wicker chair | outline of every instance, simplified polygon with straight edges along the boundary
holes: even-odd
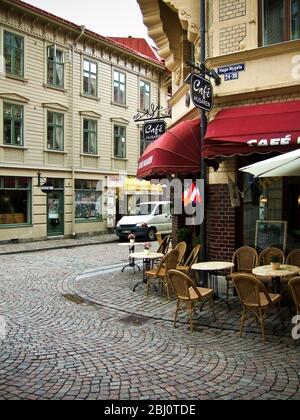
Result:
[[[179,251],[179,260],[178,265],[182,265],[184,260],[185,255],[187,250],[187,244],[185,242],[181,242],[174,248]]]
[[[289,288],[291,292],[296,306],[297,314],[298,315],[300,316],[300,277],[298,277],[291,279],[289,282]]]
[[[196,245],[193,250],[192,252],[186,261],[184,265],[179,265],[177,266],[177,270],[187,274],[191,271],[191,267],[195,264],[197,263],[201,249],[201,245]]]
[[[230,289],[234,289],[233,279],[236,275],[241,274],[252,274],[252,270],[257,266],[258,262],[258,255],[255,249],[251,247],[244,246],[238,249],[234,254],[232,262],[233,262],[234,266],[232,270],[231,274],[226,277],[227,287],[227,305],[231,311],[231,307],[229,303],[229,293]]]
[[[171,237],[170,236],[166,236],[162,241],[158,248],[157,253],[164,254],[164,255],[167,254],[169,247],[171,239]]]
[[[177,320],[179,311],[182,310],[183,306],[186,305],[189,316],[190,329],[193,331],[193,316],[195,312],[195,307],[198,302],[201,306],[201,311],[204,304],[209,302],[214,316],[215,321],[216,317],[214,307],[213,295],[214,291],[211,289],[207,289],[196,287],[193,281],[186,275],[182,273],[177,270],[170,270],[168,274],[168,278],[174,289],[176,293],[177,301],[177,305],[175,315],[174,326],[176,329]]]
[[[242,336],[245,324],[249,313],[253,313],[258,323],[260,323],[263,340],[265,342],[265,320],[268,309],[273,308],[277,305],[280,313],[282,324],[284,325],[280,304],[282,296],[268,293],[263,283],[253,276],[251,275],[241,274],[235,276],[233,280],[236,289],[243,306],[243,312],[241,320],[240,338]]]
[[[286,264],[289,265],[296,266],[300,267],[300,249],[296,249],[290,253],[286,259]],[[281,279],[281,283],[283,287],[283,290],[286,291],[287,284],[288,284],[290,280],[294,278],[294,276],[288,276],[290,277],[283,278]]]
[[[166,289],[168,300],[170,299],[169,282],[167,275],[168,275],[169,270],[175,269],[177,267],[179,259],[179,250],[174,250],[165,255],[157,268],[155,268],[146,272],[147,280],[147,297],[149,295],[150,286],[154,284],[155,280],[158,280],[159,284]]]
[[[259,261],[258,265],[261,266],[266,266],[271,264],[272,257],[275,256],[279,257],[280,261],[278,261],[282,264],[286,263],[285,262],[285,257],[284,253],[281,249],[274,247],[268,247],[260,253],[259,257]],[[269,290],[273,290],[274,292],[274,284],[272,284],[272,278],[268,277],[258,276],[259,280],[265,284],[268,288]]]

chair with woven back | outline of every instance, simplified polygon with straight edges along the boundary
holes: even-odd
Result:
[[[300,317],[300,277],[295,277],[289,281],[289,288],[293,297],[294,302],[296,307],[298,317],[299,315]]]
[[[254,315],[257,322],[260,323],[263,341],[265,341],[265,321],[267,312],[270,308],[274,308],[277,304],[280,315],[282,324],[284,328],[284,324],[280,305],[281,299],[281,295],[269,293],[263,283],[254,276],[245,274],[239,274],[234,277],[233,282],[243,307],[243,312],[241,320],[240,339],[242,336],[245,324],[250,312]]]
[[[184,260],[187,249],[187,245],[186,242],[179,242],[175,248],[175,249],[179,251],[179,260],[178,265],[182,265]]]
[[[278,257],[280,264],[284,264],[285,262],[285,256],[284,252],[280,249],[276,247],[268,247],[260,253],[258,265],[261,266],[267,266],[271,264],[273,256],[274,257]],[[263,282],[269,289],[269,285],[271,287],[270,288],[274,289],[274,285],[272,285],[272,278],[268,277],[259,276],[259,280]]]
[[[170,236],[166,236],[159,245],[159,247],[157,251],[157,253],[164,254],[164,255],[167,254],[169,247],[171,239],[171,237]]]
[[[169,280],[167,276],[169,271],[176,268],[178,264],[179,258],[179,250],[173,250],[164,256],[157,268],[153,268],[153,269],[146,272],[147,282],[147,296],[149,296],[150,287],[153,285],[157,279],[160,285],[166,289],[168,300],[170,300]]]
[[[176,270],[170,270],[168,274],[168,278],[174,289],[176,294],[177,300],[177,305],[175,315],[174,326],[176,329],[178,314],[185,304],[189,315],[190,330],[193,331],[193,316],[195,312],[195,308],[196,304],[200,304],[202,310],[205,303],[209,302],[214,316],[214,320],[216,321],[216,317],[214,309],[213,290],[204,288],[196,287],[195,283],[185,274]]]
[[[286,263],[287,265],[296,266],[300,267],[300,249],[296,249],[291,252],[288,255],[286,259]],[[294,276],[288,276],[290,277],[283,278],[281,279],[281,283],[284,287],[285,286],[289,283],[290,280],[294,278]],[[285,288],[284,289],[285,291]]]
[[[231,274],[226,277],[227,287],[227,300],[226,300],[229,310],[231,310],[231,307],[229,303],[229,293],[230,289],[234,289],[233,279],[236,275],[241,274],[252,274],[252,270],[257,266],[258,262],[258,255],[256,250],[251,247],[245,246],[240,248],[234,253],[232,261],[234,265],[234,267],[231,272]]]
[[[191,271],[192,266],[198,262],[199,255],[201,250],[201,245],[199,244],[197,245],[196,245],[186,261],[183,265],[179,265],[177,266],[177,270],[182,272],[186,274],[190,273]]]

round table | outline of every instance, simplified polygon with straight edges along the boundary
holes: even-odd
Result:
[[[136,243],[119,243],[119,246],[126,247],[130,248],[129,249],[129,263],[123,267],[122,272],[124,272],[126,268],[132,268],[134,269],[134,273],[135,275],[135,270],[137,267],[140,272],[141,270],[141,268],[135,263],[135,259],[133,257],[132,259],[132,254],[135,253],[135,247],[138,246],[144,246],[144,243],[138,243],[134,242]]]
[[[136,252],[138,253],[133,253],[131,254],[131,258],[143,260],[143,280],[137,283],[134,287],[133,291],[136,291],[136,289],[139,285],[143,283],[146,284],[147,282],[146,271],[149,271],[151,268],[151,261],[154,261],[164,257],[164,254],[151,252],[150,253],[140,252]]]
[[[273,270],[271,265],[266,265],[268,266],[263,266],[257,267],[252,271],[255,276],[260,277],[270,277],[275,283],[276,289],[276,293],[281,294],[282,290],[281,283],[282,279],[283,279],[290,276],[295,276],[299,275],[300,268],[296,266],[288,265],[281,265],[280,269],[278,270]]]
[[[235,265],[231,262],[213,261],[211,262],[206,262],[195,264],[192,266],[192,270],[197,271],[205,271],[209,273],[210,284],[214,291],[215,291],[215,295],[217,299],[220,299],[219,293],[218,278],[218,271],[222,271],[232,269]]]

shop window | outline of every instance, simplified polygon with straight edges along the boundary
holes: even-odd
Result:
[[[8,32],[4,32],[4,54],[6,73],[17,76],[22,77],[24,76],[24,38]]]
[[[63,88],[64,86],[64,55],[63,51],[57,49],[56,46],[49,46],[47,50],[47,83],[53,86]]]
[[[102,187],[101,182],[96,181],[84,180],[75,180],[75,214],[77,222],[81,222],[102,221],[102,203],[101,205],[102,197]]]
[[[11,225],[22,225],[30,223],[31,195],[31,180],[28,178],[0,177],[0,226]]]
[[[97,86],[98,72],[98,68],[97,63],[88,60],[84,60],[83,65],[83,93],[90,96],[96,97],[97,95]]]
[[[4,137],[4,144],[6,145],[19,146],[23,146],[23,107],[15,104],[3,103],[3,115]]]
[[[269,45],[299,39],[300,37],[300,0],[259,0],[259,5],[261,26],[260,43],[262,45]]]
[[[52,112],[48,112],[47,117],[47,146],[49,150],[53,150],[64,151],[64,115],[59,113]]]
[[[83,124],[83,153],[87,154],[96,155],[97,155],[98,151],[97,142],[97,121],[93,120],[84,119]]]
[[[122,105],[126,105],[126,75],[123,73],[116,70],[114,72],[114,78],[113,95],[114,95],[113,99],[114,103]]]
[[[115,125],[114,128],[114,157],[122,159],[126,158],[126,127],[122,126],[119,126]]]
[[[150,110],[151,100],[151,84],[148,82],[141,80],[140,83],[140,110]]]

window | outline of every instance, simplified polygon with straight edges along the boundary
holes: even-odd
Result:
[[[48,55],[47,53],[48,58],[47,69],[47,83],[50,85],[63,88],[64,86],[64,55],[63,51],[56,49],[56,46],[49,46],[48,49]]]
[[[150,82],[140,81],[140,109],[143,110],[149,110],[150,108],[151,103],[150,96]]]
[[[142,129],[141,127],[140,132],[140,155],[141,157],[144,153],[148,145],[146,141],[144,139],[143,127]]]
[[[91,61],[85,60],[83,65],[84,69],[83,76],[83,92],[84,94],[96,97],[97,95],[97,74],[98,68],[97,63]]]
[[[100,221],[102,212],[101,205],[102,191],[101,193],[102,187],[101,182],[96,181],[80,180],[75,180],[75,214],[77,222],[90,221]]]
[[[47,121],[47,148],[50,150],[55,150],[64,151],[64,116],[65,115],[53,112],[48,112]]]
[[[96,155],[98,151],[97,142],[97,121],[93,120],[84,119],[83,124],[83,151],[84,153],[89,154]]]
[[[260,4],[262,28],[262,32],[261,41],[262,45],[270,45],[300,38],[300,0],[260,0]]]
[[[0,226],[9,225],[13,225],[30,224],[31,195],[31,180],[28,178],[0,177]]]
[[[114,156],[117,158],[126,158],[126,128],[122,126],[116,126],[115,124],[114,129]]]
[[[5,103],[3,105],[3,110],[4,140],[4,144],[8,145],[19,146],[23,146],[23,107],[18,105]]]
[[[6,71],[8,74],[15,75],[20,77],[24,77],[24,38],[8,32],[4,32],[4,54]]]
[[[126,103],[126,76],[125,74],[115,70],[114,73],[114,102],[118,104],[125,105]]]

